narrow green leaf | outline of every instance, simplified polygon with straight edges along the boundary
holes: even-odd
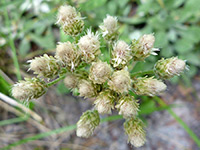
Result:
[[[23,117],[20,117],[11,119],[5,120],[0,121],[0,126],[8,125],[11,124],[18,123],[28,120],[29,116],[27,115]]]
[[[181,118],[177,116],[175,112],[170,108],[167,108],[167,110],[174,118],[184,129],[194,141],[197,145],[200,149],[200,140],[197,136],[192,130]],[[156,97],[153,98],[162,106],[167,106],[167,105],[163,100],[156,96]]]

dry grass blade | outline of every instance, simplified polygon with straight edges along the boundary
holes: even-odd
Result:
[[[13,99],[7,96],[0,92],[0,99],[5,102],[15,107],[17,107],[24,111],[25,112],[29,114],[31,115],[29,116],[32,116],[36,121],[41,122],[43,121],[41,117],[36,113],[31,110],[23,105],[19,103]]]

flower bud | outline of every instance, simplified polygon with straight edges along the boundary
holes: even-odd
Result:
[[[90,63],[90,62],[95,60],[97,56],[101,53],[100,48],[99,36],[98,33],[94,34],[90,29],[87,32],[87,34],[85,36],[81,37],[78,43],[78,45],[80,49],[81,53],[83,57],[82,59],[86,62]]]
[[[30,63],[30,67],[29,69],[34,71],[34,74],[38,74],[39,77],[53,78],[57,76],[59,72],[60,67],[57,61],[54,57],[50,56],[46,55],[48,54],[43,54],[45,55],[39,57],[35,57],[34,59],[27,61]]]
[[[165,91],[167,87],[162,81],[155,79],[152,77],[149,78],[145,77],[140,77],[133,83],[133,87],[135,90],[136,94],[141,95],[146,95],[151,96],[158,95]]]
[[[67,88],[72,89],[77,87],[78,80],[76,76],[72,74],[68,73],[70,74],[67,74],[64,80],[64,83]]]
[[[106,39],[104,40],[112,41],[116,39],[118,35],[118,30],[117,21],[118,23],[117,17],[112,17],[114,16],[107,15],[107,16],[103,21],[103,25],[99,26],[102,31],[103,35],[103,37]]]
[[[154,52],[160,50],[156,48],[153,48],[155,40],[155,36],[154,38],[153,34],[146,34],[144,35],[137,40],[133,40],[132,43],[131,48],[133,56],[135,61],[142,61],[146,58],[151,54],[154,55],[158,55]]]
[[[23,100],[27,100],[36,99],[40,97],[41,96],[46,93],[47,89],[47,86],[45,82],[37,78],[31,78],[33,79],[25,78],[25,80],[22,80],[17,83],[13,85],[12,89],[12,93],[13,97],[17,98],[15,99]]]
[[[112,55],[112,63],[114,67],[116,67],[123,68],[129,61],[132,57],[130,53],[130,51],[131,53],[130,48],[126,42],[122,41],[118,41],[114,46],[113,48]]]
[[[176,75],[180,75],[184,70],[186,68],[186,64],[184,60],[178,59],[177,57],[173,57],[171,58],[165,59],[163,58],[156,63],[154,67],[154,71],[160,78],[167,79],[171,78]]]
[[[81,116],[79,121],[77,123],[77,129],[76,133],[78,137],[82,137],[86,138],[90,137],[93,133],[95,129],[99,124],[100,122],[100,118],[98,113],[99,112],[95,110],[93,111],[89,110],[85,112],[84,112],[82,116]]]
[[[107,81],[110,76],[111,76],[111,72],[112,70],[110,66],[111,65],[109,65],[105,62],[98,61],[100,62],[96,62],[92,63],[92,66],[90,68],[89,79],[93,81],[93,83],[102,84]]]
[[[78,13],[74,7],[68,5],[64,5],[59,8],[58,13],[57,20],[58,18],[57,24],[61,25],[62,28],[67,35],[69,35],[73,36],[73,37],[78,35],[82,32],[84,25],[83,18],[81,18],[81,14],[79,12]]]
[[[95,109],[101,114],[111,114],[111,109],[114,109],[114,96],[111,95],[109,91],[106,90],[106,91],[101,92],[98,97],[97,96],[95,103],[94,101],[95,107]]]
[[[71,71],[72,70],[78,65],[79,61],[79,53],[75,46],[71,43],[70,42],[66,42],[64,43],[59,43],[56,48],[56,53],[55,57],[61,62],[62,62],[63,65],[71,67]]]
[[[81,80],[80,81],[78,85],[78,89],[80,94],[79,96],[84,96],[82,97],[88,98],[93,97],[95,94],[95,89],[92,83],[89,81],[83,79]]]
[[[131,81],[130,77],[129,72],[124,70],[122,70],[114,72],[112,76],[111,75],[111,79],[112,80],[108,81],[109,88],[112,90],[113,90],[118,93],[126,93],[130,90],[131,86]]]
[[[126,96],[124,97],[123,97],[120,99],[115,107],[119,110],[119,114],[122,115],[123,115],[124,118],[135,117],[138,115],[139,107],[139,102],[138,104],[137,100],[135,100],[133,96]]]
[[[125,133],[128,135],[128,142],[130,142],[133,146],[138,147],[140,147],[144,145],[146,139],[145,136],[145,132],[143,128],[144,126],[142,121],[138,118],[130,118],[129,120],[128,118],[124,124]]]

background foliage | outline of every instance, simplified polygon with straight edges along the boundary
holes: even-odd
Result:
[[[184,80],[185,85],[190,86],[192,77],[196,75],[200,66],[200,13],[199,0],[116,0],[33,0],[0,0],[0,67],[1,71],[0,76],[0,92],[9,95],[11,82],[7,79],[7,75],[15,81],[17,76],[19,79],[19,73],[23,76],[31,76],[26,72],[28,68],[26,61],[34,57],[44,53],[53,54],[58,41],[65,42],[63,41],[71,40],[69,36],[67,36],[55,25],[57,9],[60,5],[66,4],[70,4],[78,8],[85,20],[86,25],[85,29],[92,25],[92,29],[96,30],[106,16],[106,14],[117,16],[121,27],[119,29],[121,36],[120,38],[131,44],[132,39],[137,38],[143,34],[154,33],[156,40],[155,47],[161,48],[158,57],[151,56],[143,63],[137,63],[133,71],[143,70],[147,70],[151,69],[157,60],[163,57],[179,56],[179,58],[187,60],[190,69],[180,78],[176,77],[171,80],[172,83],[177,83]],[[165,109],[170,107],[158,107],[156,101],[153,100],[146,97],[138,97],[143,100],[141,107],[141,115],[149,114],[155,111]],[[61,95],[69,93],[68,89],[64,88],[64,84],[60,83],[57,87],[57,93]],[[18,69],[16,62],[18,58],[19,66]],[[106,51],[105,46],[100,49]],[[31,107],[35,107],[33,103]]]

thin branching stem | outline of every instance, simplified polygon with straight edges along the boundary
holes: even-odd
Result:
[[[152,70],[148,70],[150,71],[142,71],[136,72],[131,74],[131,78],[134,77],[139,76],[150,75],[154,74],[154,71]]]
[[[46,85],[49,87],[57,83],[63,79],[64,79],[66,75],[63,75],[61,76],[55,80],[51,82],[50,82]]]

